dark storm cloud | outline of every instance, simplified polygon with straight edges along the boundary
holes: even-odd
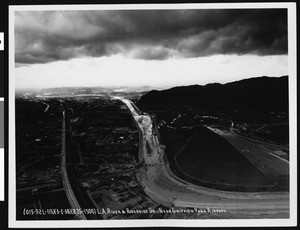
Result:
[[[109,11],[79,11],[15,12],[15,37],[16,63],[45,63],[60,60],[66,60],[77,57],[89,56],[94,57],[109,56],[115,54],[121,54],[128,57],[151,60],[161,60],[173,57],[197,57],[218,54],[251,54],[262,55],[287,54],[287,13],[285,9],[250,9],[246,10],[238,9],[236,10],[130,10],[119,11],[115,10]]]

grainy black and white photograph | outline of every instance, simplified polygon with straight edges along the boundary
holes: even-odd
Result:
[[[15,146],[12,150],[14,169],[13,185],[15,197],[13,201],[13,216],[16,221],[65,221],[98,220],[107,222],[117,220],[155,220],[159,219],[182,220],[224,219],[239,220],[287,220],[291,218],[290,207],[290,156],[296,152],[290,150],[289,82],[297,76],[290,76],[288,32],[288,7],[264,8],[235,7],[231,8],[202,8],[200,3],[197,7],[160,7],[138,9],[129,7],[76,9],[66,7],[54,8],[12,10],[13,24],[13,74],[14,102]]]

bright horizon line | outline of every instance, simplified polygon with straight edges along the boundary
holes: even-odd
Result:
[[[115,85],[111,85],[99,86],[100,85],[94,86],[84,86],[80,85],[76,86],[64,86],[44,87],[30,87],[32,88],[24,87],[25,88],[20,87],[16,87],[15,90],[41,90],[45,89],[64,88],[111,88],[115,89],[124,88],[138,88],[142,87],[161,88],[170,88],[186,86],[197,85],[204,86],[210,84],[219,84],[223,85],[225,84],[243,80],[251,79],[256,78],[266,77],[271,78],[278,78],[286,76],[288,76],[288,74],[284,74],[286,75],[270,76],[261,75],[263,76],[257,76],[242,78],[236,80],[223,82],[218,82],[214,81],[203,84],[196,84],[198,83],[190,84],[185,84],[171,85],[173,84],[165,85],[118,85],[120,86]]]
[[[205,57],[182,59],[169,59],[164,61],[150,60],[141,60],[126,58],[117,54],[116,56],[95,58],[78,58],[65,61],[31,65],[14,68],[15,82],[15,89],[39,89],[61,87],[137,87],[145,86],[156,87],[169,87],[200,84],[198,85],[204,85],[210,83],[219,83],[223,84],[248,78],[263,76],[283,76],[289,74],[288,63],[288,55],[282,55],[261,56],[253,55],[217,55]]]

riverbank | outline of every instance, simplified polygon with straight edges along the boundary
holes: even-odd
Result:
[[[164,147],[160,144],[157,136],[153,132],[153,123],[150,115],[142,114],[136,112],[130,101],[123,98],[115,98],[122,101],[128,108],[131,112],[136,124],[142,132],[143,145],[139,153],[145,165],[137,174],[138,179],[145,191],[153,200],[164,205],[179,207],[216,208],[221,208],[227,210],[227,212],[219,214],[220,218],[244,218],[248,216],[255,218],[289,218],[289,192],[258,192],[254,193],[236,192],[232,192],[210,189],[192,184],[184,181],[174,175],[169,168],[167,160],[164,156]],[[228,216],[229,211],[230,215]]]

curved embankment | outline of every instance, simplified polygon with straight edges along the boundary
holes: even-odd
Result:
[[[131,112],[136,125],[141,133],[142,139],[139,154],[145,166],[138,172],[137,176],[146,193],[155,201],[166,206],[185,207],[194,207],[202,209],[213,208],[226,209],[226,213],[219,214],[220,218],[289,218],[289,192],[258,192],[254,193],[222,191],[195,185],[187,182],[179,178],[170,170],[168,162],[164,152],[164,147],[159,142],[155,130],[153,133],[153,123],[150,115],[136,111],[130,100],[118,97],[114,99],[122,100]]]

